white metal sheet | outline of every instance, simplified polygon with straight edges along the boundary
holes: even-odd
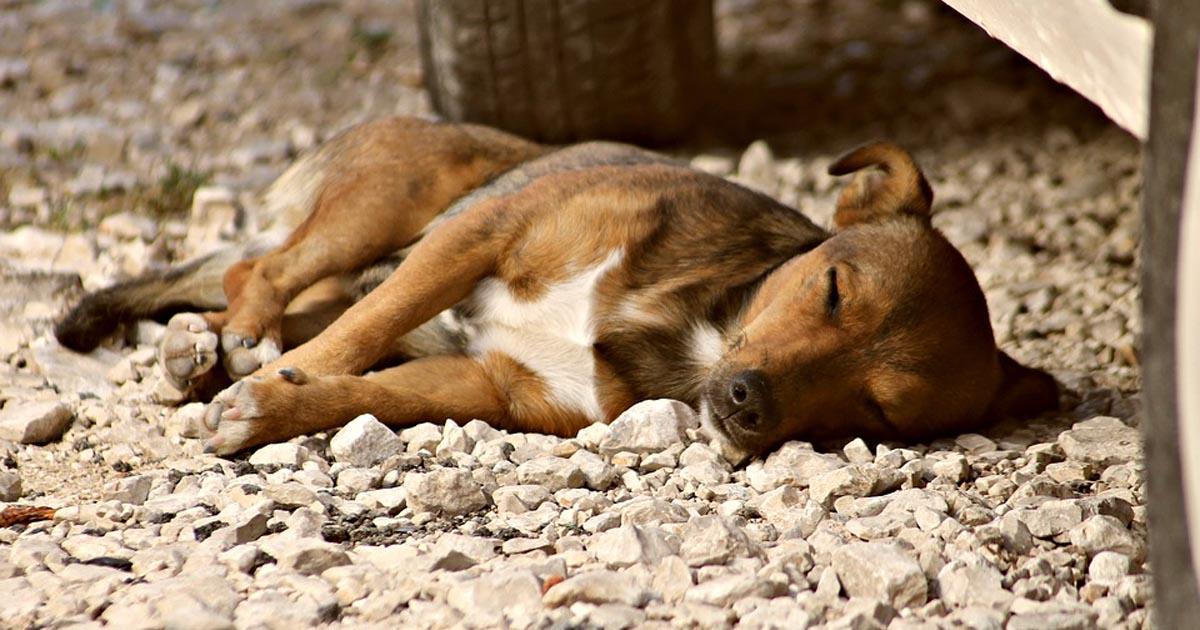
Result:
[[[1145,139],[1148,127],[1148,106],[1152,29],[1148,20],[1118,12],[1105,0],[943,0],[949,5],[1046,71],[1050,76],[1074,89],[1101,107],[1111,119],[1140,138]]]

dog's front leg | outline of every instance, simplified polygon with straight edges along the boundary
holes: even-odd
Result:
[[[422,239],[391,277],[347,311],[319,335],[257,371],[248,386],[233,385],[219,394],[205,411],[204,425],[216,434],[214,448],[226,453],[271,439],[294,436],[314,429],[323,421],[307,417],[325,407],[342,404],[342,394],[335,387],[325,397],[314,398],[301,414],[292,403],[296,377],[308,382],[321,377],[362,374],[390,351],[394,341],[468,296],[478,281],[492,274],[511,236],[511,227],[520,213],[496,203],[483,204],[445,223]]]
[[[426,421],[481,419],[498,428],[572,435],[591,421],[584,414],[556,407],[545,395],[544,386],[536,376],[505,355],[493,354],[484,357],[450,356],[427,357],[363,376],[313,376],[295,368],[282,368],[269,375],[248,377],[232,386],[226,394],[235,413],[221,420],[205,449],[223,455],[259,444],[284,440],[298,435],[339,427],[362,413],[371,413],[386,424],[398,428]]]

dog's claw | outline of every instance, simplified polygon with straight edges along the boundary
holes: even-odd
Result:
[[[262,421],[252,389],[252,384],[261,382],[261,377],[252,377],[236,383],[219,393],[206,408],[203,418],[203,423],[208,432],[204,448],[206,452],[224,456],[256,443],[254,436],[257,423]]]
[[[278,374],[286,381],[292,384],[301,385],[307,382],[308,380],[307,374],[298,368],[292,367],[286,367],[278,370]]]
[[[214,432],[218,430],[221,417],[223,414],[224,405],[214,400],[205,411],[203,419],[203,424],[207,430]]]

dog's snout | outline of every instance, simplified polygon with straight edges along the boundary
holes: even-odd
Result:
[[[763,418],[764,404],[767,398],[767,389],[766,382],[762,374],[756,370],[746,370],[734,375],[729,384],[728,393],[732,409],[737,414],[742,424],[752,427],[758,424]]]

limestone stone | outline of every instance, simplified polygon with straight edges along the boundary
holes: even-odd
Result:
[[[916,560],[896,544],[882,542],[849,543],[837,549],[832,553],[832,564],[842,585],[850,596],[875,598],[888,603],[898,610],[924,604],[928,595],[925,574]]]

